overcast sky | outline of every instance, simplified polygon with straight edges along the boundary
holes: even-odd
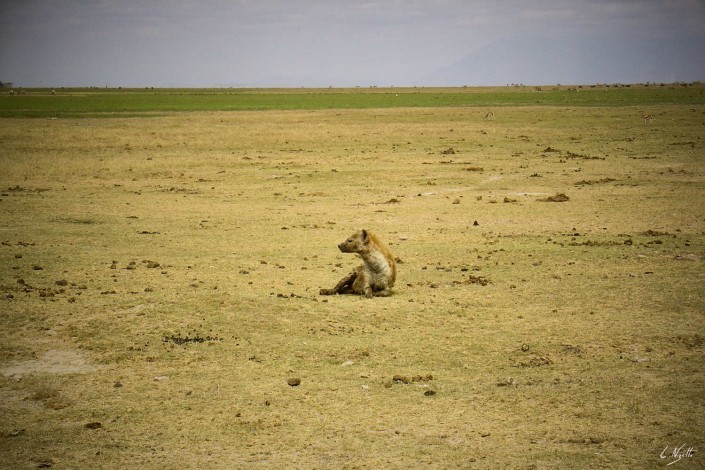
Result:
[[[554,84],[685,81],[705,80],[705,0],[276,0],[0,0],[0,80],[20,86],[226,87],[231,86],[356,86]]]

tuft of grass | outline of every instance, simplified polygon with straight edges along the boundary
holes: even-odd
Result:
[[[56,219],[59,222],[72,224],[83,225],[94,225],[100,223],[96,219],[84,217],[60,217]]]

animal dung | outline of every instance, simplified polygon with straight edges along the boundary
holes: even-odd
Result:
[[[290,378],[287,380],[287,384],[292,387],[296,387],[300,385],[301,383],[301,379],[299,378]]]

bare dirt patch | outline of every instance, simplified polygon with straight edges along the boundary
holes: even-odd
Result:
[[[9,377],[20,378],[25,375],[38,374],[79,374],[97,371],[97,367],[86,358],[84,354],[76,350],[63,350],[49,350],[41,354],[35,359],[30,359],[12,362],[0,368],[0,372],[5,376]]]

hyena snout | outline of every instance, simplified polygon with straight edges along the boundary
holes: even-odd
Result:
[[[360,247],[359,248],[359,243],[356,242],[356,240],[350,239],[338,244],[338,248],[339,248],[341,252],[347,253],[358,252]]]

